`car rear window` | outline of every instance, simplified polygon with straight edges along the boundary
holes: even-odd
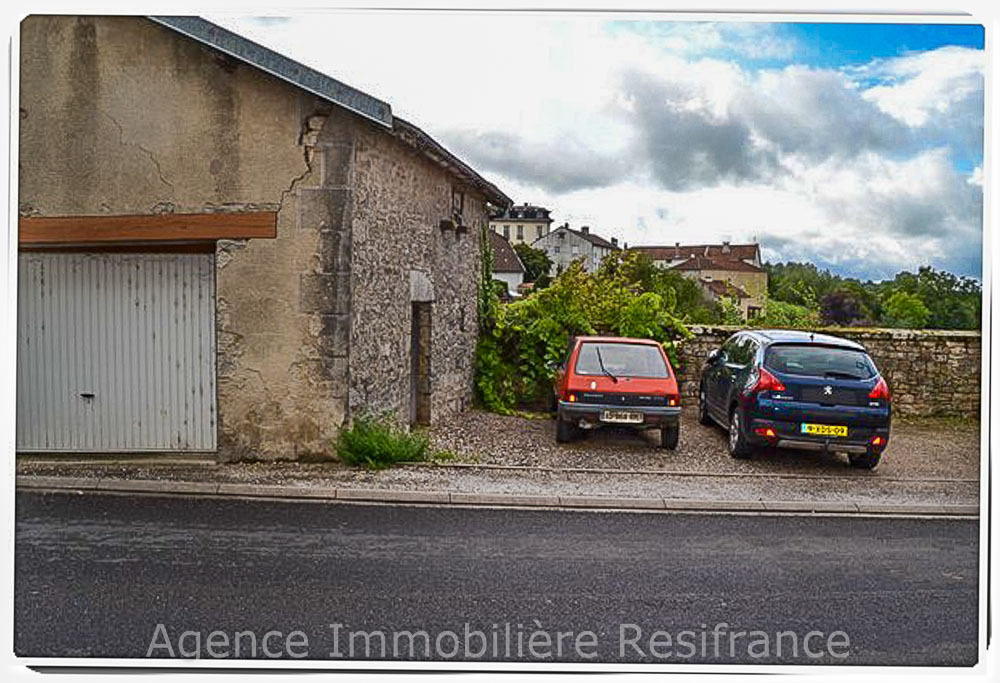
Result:
[[[865,352],[851,349],[810,345],[774,345],[766,351],[764,366],[780,373],[806,376],[869,379],[877,374],[872,362]]]
[[[662,355],[658,348],[649,345],[607,342],[592,342],[582,344],[574,372],[583,375],[599,375],[609,373],[615,376],[622,376],[648,378],[669,378],[669,371]]]

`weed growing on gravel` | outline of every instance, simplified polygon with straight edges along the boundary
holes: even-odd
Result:
[[[340,433],[335,449],[337,457],[346,464],[365,467],[371,469],[383,469],[396,463],[426,461],[429,453],[429,438],[424,432],[407,432],[398,428],[386,419],[363,417],[354,420],[352,425]]]
[[[432,462],[446,462],[454,460],[459,456],[453,451],[446,450],[435,452],[430,458]]]

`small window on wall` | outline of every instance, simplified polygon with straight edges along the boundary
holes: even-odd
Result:
[[[524,237],[524,229],[522,225],[518,225],[517,228],[517,239],[523,241]]]
[[[560,248],[559,246],[555,246],[554,249],[554,253],[558,254],[559,252],[560,254]]]
[[[462,216],[464,211],[464,193],[452,187],[452,211],[454,215]]]
[[[542,227],[540,226],[536,226],[536,239],[540,239],[542,236]]]
[[[504,227],[503,225],[503,234],[504,238],[509,240],[510,236],[510,227],[509,225],[505,225]]]

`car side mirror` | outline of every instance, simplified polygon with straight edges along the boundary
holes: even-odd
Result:
[[[722,349],[713,349],[707,356],[707,360],[708,364],[713,365],[719,362],[724,358],[724,353]]]

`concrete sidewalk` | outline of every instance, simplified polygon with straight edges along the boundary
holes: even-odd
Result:
[[[17,490],[169,495],[227,496],[257,499],[290,499],[362,503],[555,508],[604,510],[779,514],[828,514],[862,516],[919,516],[978,517],[980,507],[976,504],[930,503],[890,503],[820,500],[685,499],[681,498],[485,493],[434,490],[314,486],[299,484],[261,484],[228,482],[139,479],[101,477],[19,475],[16,480]]]

